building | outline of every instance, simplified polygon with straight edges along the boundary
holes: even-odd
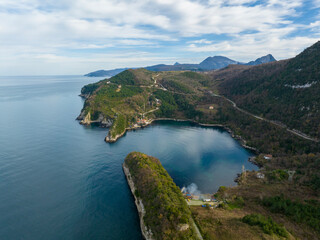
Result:
[[[137,120],[137,124],[142,125],[147,125],[151,122],[147,119],[143,118],[144,119],[139,119]]]
[[[200,198],[200,196],[198,195],[193,195],[192,193],[192,199],[195,200],[199,200]]]
[[[269,155],[265,155],[264,158],[264,159],[269,160],[273,159],[272,158],[272,155],[268,154]]]
[[[264,179],[265,175],[262,173],[258,172],[256,175],[257,178],[260,179]]]
[[[161,100],[156,98],[155,101],[156,101],[156,105],[161,105]]]

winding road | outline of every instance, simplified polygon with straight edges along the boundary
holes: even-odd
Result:
[[[209,92],[210,95],[215,97],[219,97],[222,98],[231,103],[234,108],[241,112],[251,116],[259,120],[265,121],[274,125],[285,129],[289,132],[295,135],[311,141],[319,143],[318,142],[320,141],[318,139],[311,137],[306,134],[293,129],[288,128],[285,124],[267,119],[253,114],[245,110],[238,107],[235,102],[223,96]]]

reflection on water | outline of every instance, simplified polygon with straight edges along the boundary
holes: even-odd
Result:
[[[242,164],[248,169],[256,168],[247,161],[250,154],[226,133],[220,129],[197,127],[187,123],[167,122],[156,123],[142,130],[129,132],[115,144],[107,144],[103,140],[108,130],[95,127],[83,127],[75,119],[83,106],[83,101],[78,95],[83,84],[99,80],[77,76],[65,77],[12,77],[8,78],[0,77],[0,201],[0,239],[141,239],[138,217],[132,196],[126,182],[121,166],[126,155],[132,151],[140,151],[159,158],[166,169],[180,187],[195,183],[202,192],[215,192],[220,185],[234,185],[233,179],[241,170]]]

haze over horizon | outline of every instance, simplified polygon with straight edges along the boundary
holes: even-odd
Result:
[[[0,24],[0,75],[22,75],[83,74],[100,69],[110,69],[126,67],[139,67],[156,64],[191,63],[198,63],[209,56],[222,55],[238,61],[247,62],[270,53],[278,60],[293,57],[304,49],[320,39],[320,0],[303,1],[299,0],[270,0],[266,1],[248,0],[179,0],[175,1],[161,0],[151,1],[80,0],[75,2],[68,0],[46,1],[34,0],[0,0],[0,15],[2,20]]]

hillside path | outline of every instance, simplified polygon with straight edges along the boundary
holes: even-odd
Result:
[[[319,142],[319,140],[310,136],[307,135],[307,134],[297,131],[298,130],[288,128],[285,124],[271,120],[255,115],[243,109],[238,107],[235,102],[230,99],[229,99],[224,96],[220,95],[210,92],[210,95],[217,97],[219,97],[225,99],[225,100],[230,102],[234,108],[241,112],[251,116],[259,120],[265,121],[272,124],[285,129],[289,132],[295,135],[314,142]]]

